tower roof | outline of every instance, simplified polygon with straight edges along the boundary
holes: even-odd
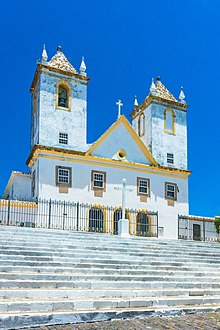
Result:
[[[178,102],[178,101],[168,90],[162,83],[160,80],[159,76],[156,81],[156,83],[155,96],[159,97],[163,99],[171,101]]]
[[[76,69],[73,66],[68,60],[64,54],[63,55],[62,48],[59,46],[58,45],[57,52],[51,59],[48,63],[48,66],[51,67],[65,71],[70,72],[76,74],[78,73]]]

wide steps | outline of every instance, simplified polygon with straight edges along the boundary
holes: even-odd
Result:
[[[177,313],[181,311],[200,310],[218,310],[220,306],[220,261],[219,244],[215,243],[193,242],[134,237],[123,239],[114,235],[38,229],[0,226],[0,329],[15,329],[21,327],[48,324],[56,324],[87,321],[142,315],[153,315],[157,313]]]

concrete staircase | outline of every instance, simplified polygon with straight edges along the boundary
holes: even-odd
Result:
[[[220,311],[220,245],[216,243],[210,243],[183,241],[171,241],[152,238],[143,238],[133,237],[126,239],[106,234],[84,233],[66,231],[0,226],[0,233],[0,329],[17,329],[24,327],[41,325],[85,322],[118,318],[152,315],[158,315],[179,314],[183,312],[208,311]]]

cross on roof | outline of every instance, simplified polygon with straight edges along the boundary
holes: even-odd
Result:
[[[121,107],[123,106],[123,102],[122,104],[121,100],[118,100],[116,103],[117,106],[118,104],[118,120],[120,118],[121,114]]]

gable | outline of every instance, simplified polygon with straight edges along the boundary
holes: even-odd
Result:
[[[152,165],[156,165],[156,162],[153,157],[132,127],[125,117],[121,116],[99,139],[95,142],[87,152],[86,155],[90,155],[109,159],[118,160],[137,163],[142,164]],[[126,157],[120,157],[124,155]]]

